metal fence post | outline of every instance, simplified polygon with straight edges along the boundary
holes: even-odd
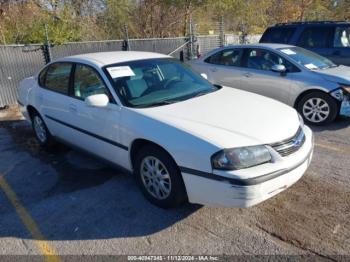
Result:
[[[45,32],[45,43],[41,48],[43,53],[44,59],[44,60],[46,64],[50,62],[52,57],[50,44],[49,40],[48,31],[48,26],[45,22],[44,26]]]
[[[128,51],[132,50],[130,48],[129,39],[128,30],[128,26],[126,25],[124,25],[124,40],[123,45],[122,47],[123,51]]]
[[[41,46],[42,53],[44,60],[45,64],[48,64],[51,60],[49,48],[50,47],[46,44],[42,45]]]
[[[247,41],[248,32],[248,28],[246,24],[245,23],[241,23],[239,26],[239,29],[241,33],[240,38],[240,42],[241,44],[245,44],[249,41]]]
[[[223,47],[225,44],[225,31],[224,18],[225,17],[221,16],[219,24],[219,35],[220,47]]]
[[[190,17],[189,24],[189,42],[187,56],[188,60],[189,60],[193,59],[196,55],[195,48],[195,42],[197,41],[196,34],[195,26],[193,22],[192,17]]]

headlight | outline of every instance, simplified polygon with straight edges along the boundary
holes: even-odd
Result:
[[[234,170],[246,168],[250,167],[269,162],[271,161],[271,156],[269,150],[264,146],[251,146],[247,147],[226,149],[220,151],[216,153],[212,156],[212,166],[214,169],[229,170]]]
[[[339,83],[339,89],[337,89],[331,92],[330,94],[335,98],[340,101],[342,101],[347,98],[348,100],[350,97],[350,85],[346,85],[346,84]]]
[[[343,89],[339,88],[340,89],[337,89],[331,92],[330,95],[339,101],[343,101],[344,99],[344,93]]]

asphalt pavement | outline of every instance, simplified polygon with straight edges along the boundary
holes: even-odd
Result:
[[[266,202],[248,209],[226,208],[213,208],[197,205],[187,204],[176,209],[166,210],[155,207],[145,200],[138,188],[133,177],[110,167],[89,156],[61,145],[53,152],[47,152],[38,146],[30,126],[27,122],[20,120],[16,114],[6,114],[2,112],[0,124],[0,255],[39,255],[55,257],[66,255],[114,255],[118,254],[141,255],[190,255],[307,255],[326,260],[339,260],[338,255],[346,255],[341,259],[350,258],[350,119],[340,119],[326,127],[312,128],[315,135],[315,150],[313,160],[306,174],[292,187]]]

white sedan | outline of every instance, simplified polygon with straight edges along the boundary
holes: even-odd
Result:
[[[88,152],[128,171],[135,174],[141,189],[146,198],[156,205],[166,208],[176,206],[186,201],[213,206],[246,207],[257,204],[284,190],[296,182],[305,172],[312,158],[313,146],[312,131],[306,126],[293,108],[268,98],[247,92],[226,87],[214,86],[178,61],[161,54],[141,52],[110,52],[89,54],[67,57],[53,62],[44,67],[38,74],[22,81],[19,90],[19,101],[23,113],[32,123],[37,139],[42,146],[48,147],[58,140]]]

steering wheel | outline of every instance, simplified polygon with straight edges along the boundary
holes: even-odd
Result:
[[[178,77],[173,77],[167,80],[166,81],[164,84],[164,88],[168,88],[169,86],[182,81],[179,79],[178,78]]]

